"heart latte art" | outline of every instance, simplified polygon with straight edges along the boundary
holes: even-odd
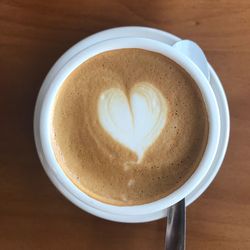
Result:
[[[143,204],[157,200],[171,193],[186,182],[198,166],[206,146],[208,131],[208,125],[206,109],[200,91],[191,77],[174,62],[162,55],[152,52],[139,49],[123,49],[106,52],[89,59],[72,72],[63,83],[59,90],[55,99],[51,125],[51,140],[56,159],[65,174],[81,191],[98,200],[109,204],[123,206]]]
[[[153,144],[160,134],[165,125],[167,117],[167,105],[165,99],[160,92],[155,87],[148,83],[140,83],[133,86],[129,93],[129,97],[127,97],[124,91],[118,88],[111,88],[103,92],[100,96],[98,102],[98,117],[101,125],[109,134],[112,138],[136,153],[138,158],[138,163],[142,160],[144,153],[152,143]]]

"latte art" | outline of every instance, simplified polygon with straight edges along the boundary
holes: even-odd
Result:
[[[122,49],[103,53],[91,58],[82,64],[69,75],[60,88],[55,99],[51,125],[51,140],[56,159],[63,171],[76,187],[86,194],[102,202],[110,204],[123,206],[143,204],[165,197],[185,183],[198,166],[204,152],[207,143],[208,127],[206,108],[199,90],[192,78],[174,62],[160,54],[139,49]]]
[[[167,104],[160,91],[150,84],[146,82],[136,84],[129,92],[127,97],[124,91],[118,88],[111,88],[103,92],[100,96],[98,102],[98,116],[100,123],[102,126],[114,140],[120,143],[136,153],[139,162],[143,159],[144,153],[153,142],[157,139],[165,125],[167,118]]]

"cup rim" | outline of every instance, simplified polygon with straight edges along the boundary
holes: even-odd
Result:
[[[41,109],[39,127],[39,131],[41,140],[41,144],[45,159],[47,160],[47,164],[50,169],[50,174],[60,182],[66,189],[72,195],[88,205],[103,211],[115,214],[131,215],[152,213],[166,208],[172,205],[185,197],[194,190],[197,185],[202,181],[209,169],[214,158],[218,146],[220,131],[219,109],[212,89],[208,81],[198,67],[189,59],[182,55],[179,51],[164,43],[154,40],[146,38],[116,38],[106,41],[102,41],[83,50],[74,56],[67,62],[64,65],[55,76],[46,90],[45,96],[41,103]],[[94,199],[86,194],[76,187],[64,173],[62,169],[56,161],[50,141],[50,118],[52,107],[54,102],[53,98],[64,81],[69,74],[82,63],[92,57],[102,52],[123,48],[138,48],[156,52],[161,54],[169,58],[178,64],[194,79],[202,94],[207,109],[209,120],[209,129],[208,142],[202,159],[199,165],[191,177],[179,188],[169,195],[156,201],[142,205],[126,206],[117,206],[104,203]]]

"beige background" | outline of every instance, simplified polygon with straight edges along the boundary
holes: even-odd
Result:
[[[43,79],[55,60],[68,48],[81,39],[99,30],[122,25],[142,25],[154,27],[169,31],[181,37],[196,40],[205,51],[209,60],[216,70],[223,83],[228,97],[231,114],[231,136],[229,149],[221,170],[213,183],[197,202],[191,205],[187,211],[187,249],[212,249],[243,250],[250,249],[250,151],[250,117],[249,113],[250,97],[250,72],[249,68],[250,56],[250,2],[246,0],[235,1],[231,0],[209,1],[125,0],[112,1],[108,0],[63,0],[59,1],[45,0],[0,0],[0,7],[0,127],[0,249],[106,249],[153,249],[164,249],[165,220],[150,223],[133,225],[108,222],[83,212],[63,198],[50,182],[42,169],[35,150],[32,131],[33,112],[35,100]]]

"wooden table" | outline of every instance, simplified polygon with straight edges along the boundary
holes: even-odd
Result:
[[[202,197],[187,208],[187,249],[195,250],[218,249],[229,250],[250,249],[250,99],[250,2],[246,0],[236,1],[232,0],[208,1],[127,0],[63,0],[59,1],[47,0],[0,0],[0,127],[0,250],[32,249],[80,249],[151,250],[164,249],[165,220],[135,225],[114,223],[97,218],[82,211],[66,200],[55,188],[44,173],[35,150],[32,127],[33,112],[37,93],[46,74],[52,65],[63,52],[79,40],[97,31],[116,26],[137,25],[156,27],[173,33],[181,37],[196,40],[205,51],[209,60],[221,78],[228,97],[231,114],[231,137],[227,155],[220,172],[215,180]]]

